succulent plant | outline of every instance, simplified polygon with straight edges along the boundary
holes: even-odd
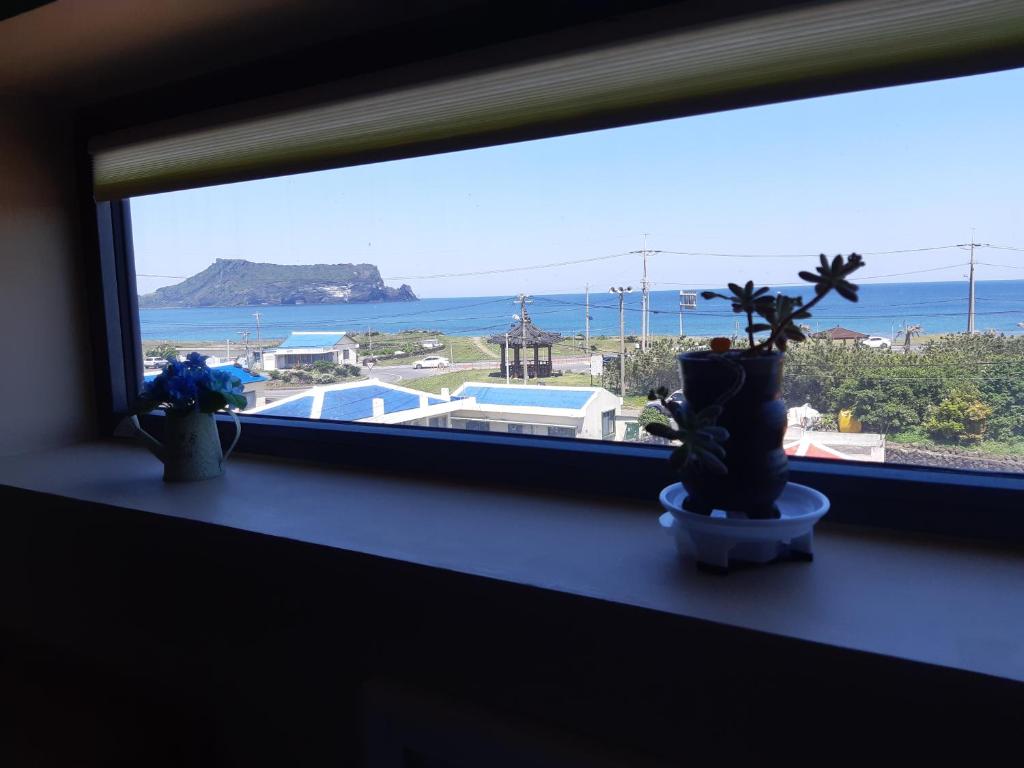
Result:
[[[768,287],[758,287],[750,280],[743,286],[733,283],[729,284],[730,295],[707,291],[701,293],[704,299],[722,298],[731,301],[733,312],[746,314],[749,354],[753,355],[770,352],[775,348],[784,353],[789,342],[799,342],[806,338],[804,331],[797,322],[811,317],[810,309],[833,290],[847,300],[856,302],[858,287],[848,280],[849,276],[864,265],[863,258],[857,252],[845,257],[837,255],[830,261],[824,254],[820,255],[820,266],[815,268],[815,272],[801,271],[798,277],[814,285],[815,297],[805,304],[802,298],[779,294],[770,297]],[[755,334],[769,332],[768,337],[759,342],[755,340]],[[755,315],[764,320],[755,322]]]
[[[727,474],[727,468],[723,461],[725,454],[723,444],[729,437],[729,431],[715,423],[722,411],[722,405],[712,405],[696,413],[687,412],[680,403],[668,398],[668,390],[663,387],[648,394],[651,400],[657,399],[669,413],[676,426],[659,423],[648,423],[645,428],[652,435],[681,443],[670,456],[670,464],[678,471],[690,463],[696,463],[706,470],[718,474]]]
[[[852,252],[847,258],[837,254],[831,261],[822,253],[816,272],[800,271],[800,278],[814,285],[815,296],[805,304],[802,297],[779,294],[771,297],[769,287],[757,287],[752,280],[741,285],[732,282],[728,286],[731,295],[707,291],[701,293],[704,299],[722,298],[731,302],[733,312],[747,315],[748,355],[767,354],[775,349],[784,354],[789,343],[804,341],[808,327],[798,322],[811,317],[810,309],[833,290],[847,300],[856,302],[858,287],[848,280],[849,276],[864,265],[862,256]],[[680,443],[670,457],[673,467],[678,470],[691,463],[696,463],[706,471],[718,474],[726,474],[724,442],[729,438],[729,431],[716,424],[724,405],[743,385],[745,380],[744,368],[731,356],[724,354],[730,347],[728,339],[720,338],[711,341],[712,358],[736,370],[736,378],[732,387],[722,393],[715,403],[694,414],[669,397],[665,387],[649,394],[651,401],[657,398],[675,422],[676,426],[657,423],[646,424],[645,428],[650,434]],[[754,334],[767,333],[767,337],[757,342]]]

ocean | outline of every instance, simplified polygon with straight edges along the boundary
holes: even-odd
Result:
[[[238,341],[240,331],[249,331],[251,340],[256,340],[256,313],[260,313],[262,338],[277,339],[300,330],[329,330],[394,332],[415,329],[460,336],[486,336],[507,331],[520,307],[511,295],[499,297],[438,298],[396,303],[154,309],[140,310],[142,339]],[[926,334],[966,331],[968,292],[966,281],[950,282],[862,284],[856,305],[832,294],[816,307],[809,323],[816,332],[838,325],[868,334],[890,337],[904,324],[919,324]],[[1015,334],[1024,332],[1017,324],[1024,321],[1024,280],[976,282],[976,329]],[[526,309],[537,327],[566,335],[585,332],[585,294],[535,295]],[[744,327],[744,321],[732,313],[726,300],[702,300],[700,290],[726,291],[722,288],[698,289],[697,308],[683,313],[684,333],[697,336],[731,335]],[[651,333],[661,335],[679,333],[679,291],[651,291]],[[594,291],[590,293],[591,336],[619,335],[618,296]],[[640,293],[636,291],[625,298],[626,334],[640,334]],[[780,291],[812,296],[809,288],[782,287]]]

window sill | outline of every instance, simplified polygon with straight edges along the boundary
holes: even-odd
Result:
[[[224,477],[198,484],[166,485],[160,479],[160,464],[146,452],[126,443],[104,442],[0,459],[0,485],[206,523],[571,594],[805,641],[1024,682],[1024,614],[1018,608],[1024,585],[1024,557],[1018,552],[906,534],[865,532],[823,524],[815,544],[817,561],[738,571],[724,578],[707,575],[677,561],[671,540],[658,529],[656,503],[605,502],[535,494],[498,493],[477,487],[376,475],[245,456],[233,458]]]

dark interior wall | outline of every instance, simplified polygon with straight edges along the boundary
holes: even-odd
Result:
[[[0,98],[0,326],[4,331],[4,374],[0,379],[0,401],[4,406],[3,426],[0,430],[0,456],[61,445],[88,437],[93,430],[90,357],[81,269],[80,208],[75,196],[76,173],[69,115],[26,98]]]

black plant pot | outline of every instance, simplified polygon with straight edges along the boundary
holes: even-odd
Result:
[[[723,475],[711,473],[693,461],[683,467],[681,480],[688,494],[686,508],[697,513],[710,514],[712,509],[745,514],[752,518],[770,518],[779,516],[775,502],[782,492],[788,479],[788,460],[782,446],[787,424],[786,406],[781,398],[783,356],[778,352],[750,357],[735,351],[719,355],[709,352],[684,353],[678,356],[681,366],[686,409],[698,412],[719,402],[723,409],[717,423],[729,431],[730,437],[724,444],[728,473]],[[737,367],[741,367],[746,377],[738,391],[722,403],[722,398],[743,378]]]

